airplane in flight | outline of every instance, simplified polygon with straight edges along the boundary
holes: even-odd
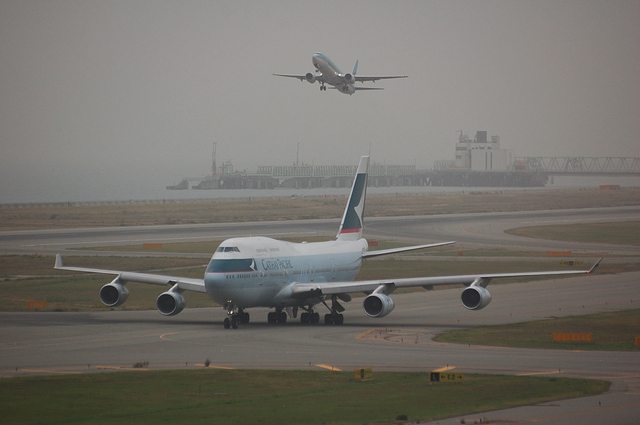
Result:
[[[342,93],[351,95],[360,90],[383,90],[383,88],[364,87],[356,86],[356,82],[364,82],[369,81],[374,82],[378,80],[385,79],[407,78],[407,75],[373,76],[362,76],[357,74],[358,61],[357,60],[351,73],[343,73],[324,53],[317,52],[312,55],[312,62],[316,70],[315,74],[310,72],[305,74],[272,74],[278,76],[296,78],[302,81],[307,81],[312,84],[318,81],[321,91],[326,91],[328,85]]]
[[[169,290],[159,295],[156,302],[158,311],[165,316],[175,316],[185,308],[182,292],[187,291],[206,292],[213,301],[224,307],[228,315],[223,324],[226,329],[250,322],[248,308],[263,307],[273,309],[267,316],[268,323],[285,323],[288,318],[296,319],[300,310],[300,321],[305,324],[316,324],[321,321],[317,309],[324,305],[329,312],[323,317],[326,325],[341,325],[344,319],[342,302],[351,302],[353,293],[364,293],[363,306],[365,314],[372,318],[383,318],[394,310],[394,302],[390,295],[396,288],[411,287],[423,287],[428,290],[438,285],[462,285],[467,287],[461,292],[461,300],[464,307],[470,310],[480,310],[487,306],[492,298],[486,287],[492,279],[499,278],[582,274],[591,273],[601,260],[588,270],[573,270],[507,273],[485,273],[466,275],[385,279],[354,281],[365,259],[385,255],[453,244],[454,241],[369,251],[367,240],[362,237],[369,157],[364,155],[360,160],[347,204],[335,239],[323,242],[295,243],[258,236],[231,238],[222,242],[212,256],[202,279],[160,275],[144,273],[64,266],[60,254],[56,256],[55,269],[113,275],[117,276],[99,290],[100,301],[108,307],[118,307],[128,299],[129,292],[125,285],[129,282],[171,286]]]

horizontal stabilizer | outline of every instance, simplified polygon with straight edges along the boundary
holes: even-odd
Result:
[[[362,255],[363,258],[371,258],[379,256],[393,254],[397,253],[417,250],[442,246],[450,245],[455,243],[455,241],[449,241],[451,242],[446,242],[413,246],[402,247],[398,248],[385,249],[381,250],[369,251]]]

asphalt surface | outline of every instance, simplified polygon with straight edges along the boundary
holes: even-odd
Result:
[[[225,315],[222,309],[187,309],[175,317],[165,317],[154,311],[102,311],[91,313],[0,313],[0,377],[129,369],[137,362],[149,362],[149,368],[199,368],[208,359],[213,367],[299,369],[331,368],[350,371],[358,367],[370,366],[379,371],[417,370],[426,371],[447,367],[457,372],[582,377],[612,381],[611,390],[603,395],[472,415],[437,422],[443,424],[483,422],[506,423],[539,422],[551,424],[636,424],[640,415],[640,352],[602,352],[559,350],[519,349],[435,343],[430,338],[445,329],[518,322],[553,317],[637,308],[640,302],[640,273],[601,276],[597,273],[573,278],[503,285],[491,284],[488,288],[494,297],[491,305],[480,311],[466,311],[459,302],[461,288],[393,295],[397,308],[386,318],[372,320],[364,315],[359,298],[347,304],[344,326],[305,326],[296,321],[281,325],[267,325],[265,309],[250,310],[252,321],[236,330],[225,330],[220,326]],[[367,238],[431,241],[456,240],[464,246],[504,247],[537,250],[570,250],[584,253],[586,262],[604,252],[622,256],[638,256],[638,248],[612,245],[570,244],[514,237],[502,233],[505,228],[526,225],[635,220],[640,216],[639,207],[591,210],[368,219],[366,230]],[[239,235],[333,234],[338,227],[334,220],[307,222],[259,223],[224,225],[165,226],[132,228],[63,230],[40,232],[4,232],[0,234],[0,253],[53,253],[79,247],[154,242],[216,240]]]

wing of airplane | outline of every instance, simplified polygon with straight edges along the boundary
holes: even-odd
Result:
[[[313,74],[309,73],[305,74],[275,74],[275,73],[272,75],[277,76],[288,77],[292,78],[296,78],[302,81],[307,81],[313,83],[317,81],[320,82],[324,82],[324,78],[323,78],[322,74]]]
[[[406,75],[401,75],[379,76],[371,76],[355,75],[352,77],[356,80],[354,81],[363,82],[369,81],[373,82],[384,79],[386,79],[408,78],[408,76]]]
[[[113,281],[103,286],[99,292],[99,296],[102,303],[109,307],[116,307],[122,305],[129,298],[129,292],[124,285],[129,282],[135,282],[147,284],[162,285],[172,285],[171,289],[159,295],[156,302],[159,312],[166,316],[172,316],[181,312],[184,308],[186,304],[184,299],[181,294],[185,291],[206,292],[203,279],[198,279],[124,271],[111,270],[77,267],[67,267],[63,265],[61,255],[57,254],[54,269],[113,275],[117,276],[113,280]]]
[[[398,288],[422,286],[426,289],[431,289],[435,286],[448,285],[462,285],[468,287],[462,293],[461,297],[464,307],[470,310],[479,310],[487,306],[491,300],[491,296],[486,287],[492,279],[501,278],[550,276],[587,274],[593,272],[602,259],[600,259],[588,270],[571,270],[532,272],[501,273],[445,276],[389,279],[341,282],[303,283],[294,284],[290,287],[292,296],[302,298],[329,296],[338,296],[350,293],[362,292],[368,295],[363,302],[365,313],[371,317],[383,317],[390,313],[394,307],[393,301],[388,295]]]
[[[347,293],[362,292],[366,293],[373,292],[381,286],[385,286],[397,288],[408,287],[416,287],[420,286],[427,287],[446,285],[461,285],[468,286],[475,285],[486,286],[492,278],[532,277],[562,275],[588,274],[592,272],[600,262],[600,260],[588,270],[575,270],[532,272],[502,273],[492,274],[459,275],[445,276],[391,279],[336,282],[294,284],[292,288],[292,294],[307,296],[308,293],[317,293],[317,295],[329,295]]]
[[[135,272],[98,269],[91,268],[73,267],[64,266],[60,254],[57,254],[54,269],[62,270],[94,273],[101,274],[116,275],[118,280],[123,283],[132,282],[159,285],[175,285],[182,291],[206,292],[203,279],[199,279],[171,276],[151,274]]]

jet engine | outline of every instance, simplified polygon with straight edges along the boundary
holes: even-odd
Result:
[[[395,306],[394,301],[388,296],[384,294],[380,293],[373,293],[365,298],[363,305],[364,310],[367,315],[373,318],[380,318],[385,316],[392,312]]]
[[[470,286],[463,291],[461,295],[461,300],[464,307],[470,310],[479,310],[484,308],[491,302],[492,298],[490,293],[484,288],[480,286]]]
[[[159,295],[156,302],[157,308],[160,313],[166,316],[171,316],[179,314],[183,310],[185,306],[185,301],[181,294],[177,292],[172,291],[168,291]]]
[[[119,279],[118,277],[111,282],[100,289],[99,294],[100,299],[103,304],[109,307],[116,307],[121,305],[126,302],[129,296],[129,292]]]
[[[307,73],[305,76],[306,80],[310,83],[315,83],[316,79],[315,75],[311,73]]]
[[[344,81],[347,83],[352,83],[354,82],[354,78],[352,74],[350,73],[348,73],[344,75]]]

